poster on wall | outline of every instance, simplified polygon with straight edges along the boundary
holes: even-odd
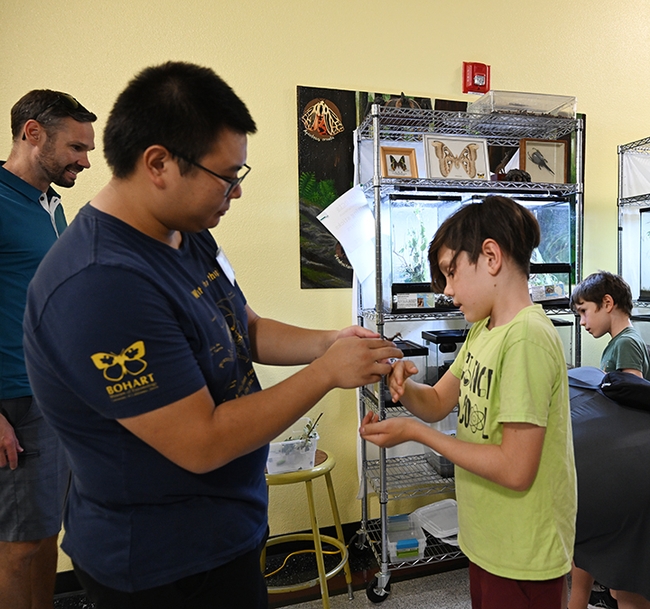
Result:
[[[300,274],[301,288],[349,288],[352,284],[352,268],[342,246],[317,218],[320,213],[353,186],[354,176],[354,151],[353,132],[368,112],[372,103],[390,106],[416,108],[431,108],[431,99],[386,94],[297,86],[298,158],[300,225]],[[415,165],[410,166],[407,158],[402,162],[409,167],[409,173],[417,171]],[[402,161],[401,155],[395,162],[399,165]]]
[[[297,86],[298,128],[298,156],[300,231],[300,279],[302,288],[327,288],[352,287],[352,268],[341,245],[317,218],[319,214],[352,186],[354,173],[353,154],[353,132],[356,127],[356,92],[350,91]]]

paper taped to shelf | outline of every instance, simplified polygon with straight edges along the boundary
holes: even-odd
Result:
[[[317,216],[318,220],[334,235],[341,244],[358,278],[361,283],[373,273],[375,261],[375,241],[374,237],[375,225],[374,218],[363,190],[360,186],[355,186],[342,195]]]

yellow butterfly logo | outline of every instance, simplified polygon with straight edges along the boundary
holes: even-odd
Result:
[[[440,172],[445,179],[449,175],[453,168],[462,169],[470,179],[476,178],[476,165],[478,145],[474,143],[468,144],[456,157],[447,145],[439,141],[430,142],[434,148],[436,156],[439,161]]]
[[[123,379],[126,374],[134,376],[142,373],[147,367],[147,363],[142,359],[145,354],[145,346],[143,341],[137,341],[128,347],[122,350],[120,354],[99,352],[92,355],[91,358],[94,364],[98,369],[103,371],[103,375],[106,380],[117,382]]]

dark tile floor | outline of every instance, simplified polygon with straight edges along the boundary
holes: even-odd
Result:
[[[302,548],[293,546],[288,552],[275,554],[267,556],[267,574],[279,569],[278,573],[267,578],[269,586],[284,586],[318,578],[314,552],[290,554]],[[350,564],[352,573],[354,590],[364,590],[373,578],[378,569],[377,562],[373,553],[370,549],[360,550],[355,548],[350,553]],[[67,585],[68,591],[55,595],[54,609],[92,609],[96,607],[74,583],[74,579],[69,573]],[[460,559],[447,564],[427,565],[400,570],[391,575],[391,581],[399,581],[429,575],[433,573],[466,566],[466,559]],[[320,598],[320,590],[317,586],[296,592],[269,595],[269,607],[274,609]],[[347,585],[342,573],[328,581],[329,595],[347,594]],[[338,563],[338,556],[334,554],[325,554],[324,559],[326,570],[334,568]],[[280,569],[285,559],[287,563]],[[332,549],[325,546],[325,550]]]

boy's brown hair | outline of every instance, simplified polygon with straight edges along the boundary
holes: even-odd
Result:
[[[527,278],[530,273],[530,260],[533,250],[540,244],[540,228],[535,216],[527,209],[510,198],[499,196],[488,196],[483,201],[463,206],[441,224],[429,246],[428,257],[431,270],[432,284],[435,290],[443,292],[446,285],[446,280],[438,265],[438,255],[441,247],[448,247],[454,254],[451,263],[452,267],[461,251],[467,252],[470,262],[476,265],[485,239],[494,239],[501,249],[522,271]]]
[[[571,309],[575,312],[578,305],[584,302],[595,302],[599,310],[606,295],[610,295],[616,306],[629,317],[632,313],[633,304],[631,291],[630,287],[624,279],[618,275],[605,271],[601,270],[590,275],[577,285],[574,289],[571,296],[570,305]]]

